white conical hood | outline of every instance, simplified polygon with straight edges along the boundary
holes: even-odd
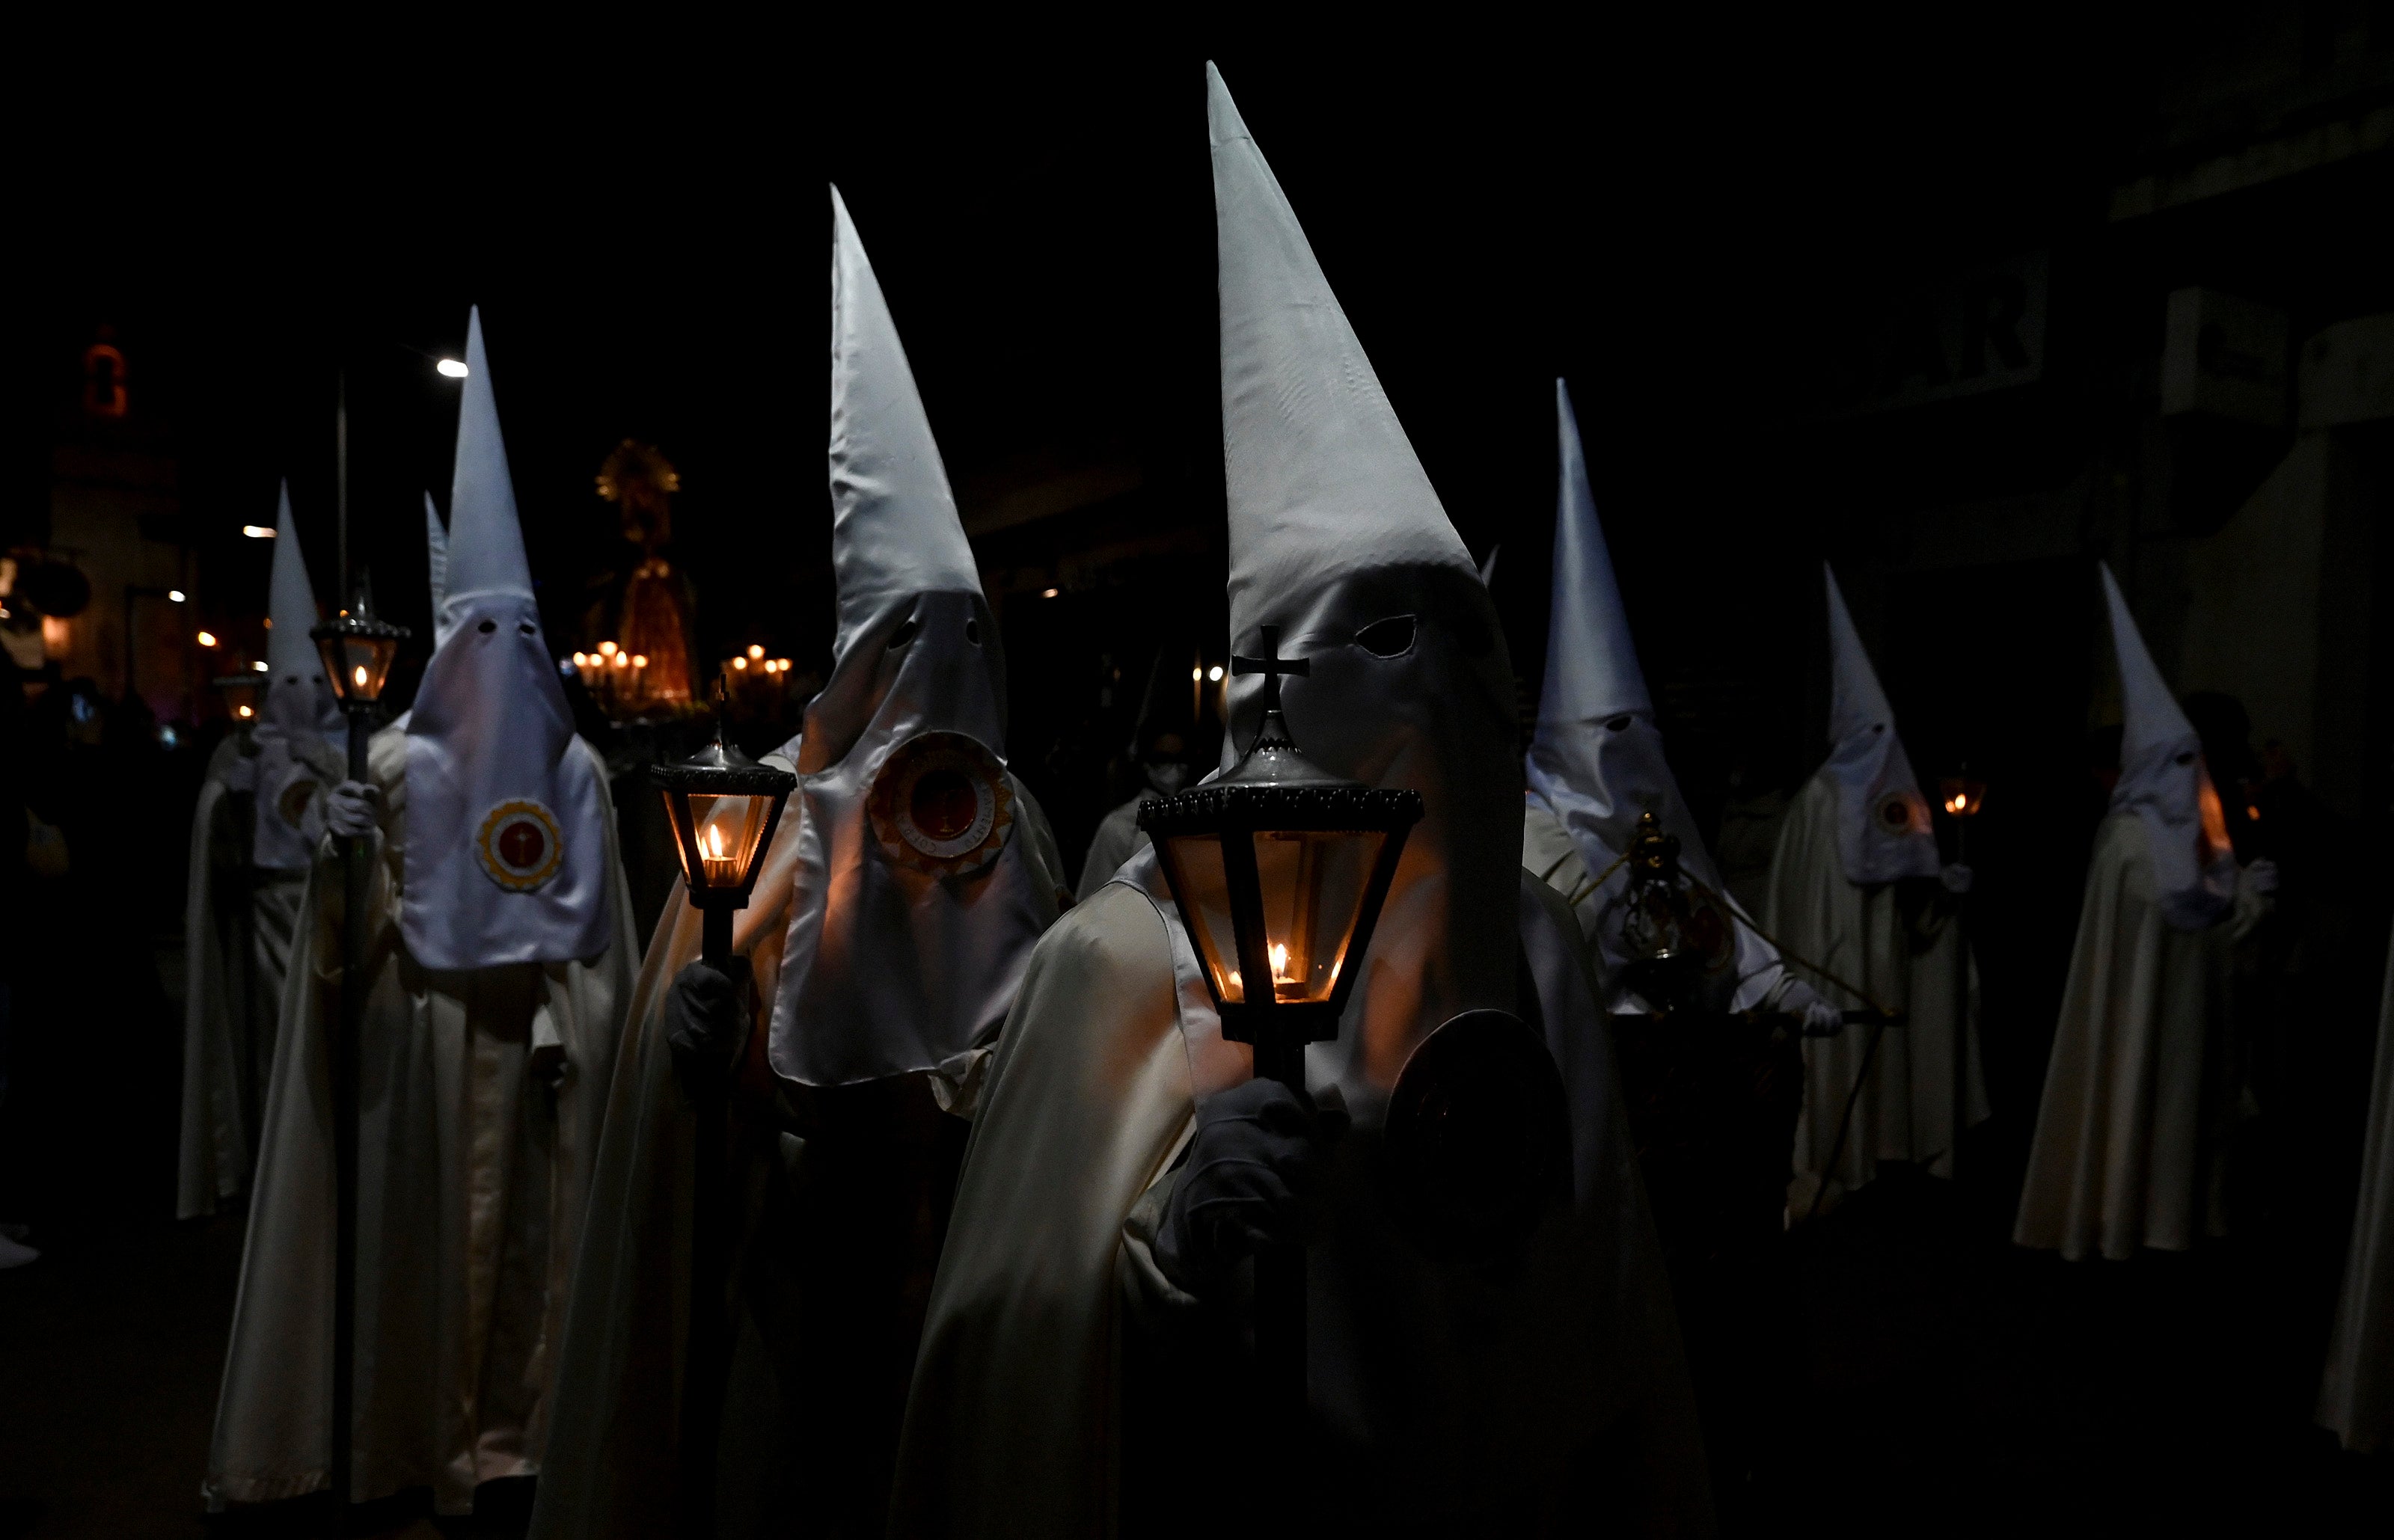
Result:
[[[1545,805],[1568,833],[1591,875],[1606,877],[1595,895],[1596,936],[1609,982],[1619,978],[1630,954],[1622,933],[1629,879],[1619,862],[1643,813],[1653,812],[1664,831],[1679,838],[1684,869],[1716,893],[1722,891],[1716,867],[1668,765],[1595,506],[1577,423],[1566,385],[1557,379],[1559,480],[1548,647],[1539,717],[1524,767],[1530,796]],[[1748,928],[1722,917],[1723,933],[1733,936],[1705,985],[1703,1003],[1716,1008],[1747,1008],[1765,996],[1782,973],[1776,953]],[[1610,1002],[1617,1011],[1643,1010],[1644,1003],[1623,992]]]
[[[1010,1006],[1033,943],[1057,913],[1057,893],[1036,878],[1015,822],[1027,810],[998,754],[1006,739],[1003,654],[935,441],[885,298],[846,207],[834,188],[833,337],[829,468],[840,621],[832,678],[809,706],[796,754],[804,781],[791,811],[799,846],[769,1049],[776,1072],[808,1085],[843,1085],[935,1069],[993,1036]],[[919,788],[935,776],[972,812],[945,840],[925,834]]]
[[[1575,413],[1565,381],[1556,379],[1559,467],[1547,659],[1540,704],[1541,722],[1596,722],[1631,711],[1651,716],[1652,707],[1596,508]]]
[[[1833,697],[1829,728],[1832,749],[1822,771],[1834,784],[1837,797],[1837,851],[1848,881],[1870,886],[1907,876],[1933,876],[1941,869],[1928,808],[1894,725],[1892,712],[1855,627],[1833,571],[1823,562],[1833,672]]]
[[[1281,654],[1307,660],[1309,674],[1285,681],[1284,714],[1302,754],[1327,770],[1371,785],[1419,791],[1427,811],[1409,839],[1337,1043],[1313,1049],[1314,1071],[1336,1080],[1368,1122],[1414,1044],[1459,1011],[1478,1007],[1512,1008],[1517,926],[1519,815],[1510,669],[1493,606],[1285,198],[1217,72],[1209,67],[1209,122],[1217,209],[1231,641],[1235,656],[1260,654],[1263,626],[1278,626]],[[1260,723],[1262,680],[1246,674],[1231,679],[1227,758],[1252,742]]]
[[[840,621],[834,656],[844,655],[891,598],[935,592],[981,595],[977,568],[918,391],[887,301],[836,187],[831,190],[834,227],[832,359],[833,387],[829,463],[834,516],[833,550]]]
[[[2166,919],[2178,929],[2200,929],[2218,920],[2234,902],[2236,867],[2221,809],[2203,763],[2200,738],[2152,660],[2107,561],[2099,565],[2120,679],[2123,708],[2121,773],[2111,801],[2113,811],[2134,811],[2144,821],[2150,837],[2157,898]]]
[[[285,481],[281,488],[270,586],[267,692],[255,736],[259,748],[257,811],[253,836],[253,863],[272,870],[304,870],[321,829],[317,796],[327,779],[338,774],[339,758],[332,744],[345,733],[345,721],[310,632],[320,618]]]
[[[427,533],[428,570],[430,609],[435,624],[435,647],[447,638],[447,627],[441,623],[448,591],[448,539],[428,490],[424,495]]]
[[[410,952],[425,967],[453,969],[594,958],[610,945],[609,893],[618,880],[607,859],[605,793],[591,754],[579,741],[540,625],[495,405],[494,388],[477,312],[470,315],[452,496],[445,592],[440,603],[436,647],[409,713],[406,838],[401,928]]]
[[[488,593],[512,593],[530,598],[533,591],[477,307],[470,310],[465,357],[468,373],[462,386],[450,511],[444,607]]]
[[[1375,563],[1390,567],[1450,567],[1477,575],[1466,547],[1452,525],[1274,176],[1250,136],[1217,71],[1208,64],[1209,120],[1216,191],[1231,627],[1234,638],[1250,636],[1275,598],[1300,591],[1358,565],[1358,544],[1368,537]]]

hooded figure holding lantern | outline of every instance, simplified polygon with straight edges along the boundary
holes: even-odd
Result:
[[[1707,1528],[1709,1506],[1671,1307],[1627,1142],[1601,1013],[1572,919],[1515,862],[1520,785],[1505,644],[1485,592],[1284,197],[1219,78],[1209,68],[1209,116],[1217,210],[1232,652],[1302,659],[1308,672],[1279,684],[1286,725],[1312,764],[1366,788],[1417,793],[1422,809],[1393,876],[1335,1039],[1305,1050],[1306,1097],[1256,1073],[1254,1051],[1230,1039],[1152,846],[1059,922],[1034,953],[980,1110],[915,1370],[890,1533],[901,1536],[1226,1533],[1269,1520],[1319,1533],[1689,1533]],[[1504,1019],[1552,1099],[1532,1097],[1538,1125],[1493,1142],[1545,1156],[1446,1195],[1524,1219],[1482,1251],[1463,1252],[1388,1132],[1402,1076],[1448,1023]],[[1247,1288],[1256,1250],[1303,1244],[1307,1257],[1303,1434],[1288,1448],[1259,1440]],[[1226,760],[1256,739],[1272,677],[1234,681]]]
[[[550,1381],[602,1112],[637,957],[603,762],[575,732],[537,616],[478,312],[469,317],[445,566],[435,539],[436,646],[408,716],[372,738],[367,783],[342,782],[326,800],[330,832],[368,841],[374,853],[366,995],[361,1013],[353,1502],[427,1486],[440,1513],[467,1514],[480,1483],[540,1473],[552,1408]],[[317,847],[296,936],[205,1492],[212,1505],[295,1497],[328,1481],[335,1201],[328,1030],[342,1015],[342,867],[329,841]]]
[[[2124,705],[2120,776],[2098,835],[2013,1236],[2019,1244],[2121,1260],[2143,1247],[2183,1252],[2202,1237],[2226,1234],[2229,1138],[2243,1113],[2233,1004],[2234,946],[2269,912],[2278,877],[2268,860],[2239,867],[2196,732],[2150,655],[2108,562],[2099,567]]]
[[[708,1508],[717,1533],[756,1533],[803,1509],[829,1533],[880,1533],[912,1357],[957,1169],[995,1040],[1036,940],[1071,897],[1045,813],[1003,761],[1006,672],[997,630],[890,310],[843,200],[833,191],[830,477],[838,621],[832,677],[809,707],[801,734],[764,762],[796,773],[800,783],[762,857],[749,905],[734,914],[729,970],[701,961],[701,915],[677,902],[662,919],[638,985],[559,1369],[560,1413],[531,1531],[540,1540],[669,1533]],[[730,1080],[730,1273],[718,1307],[728,1323],[728,1364],[689,1362],[694,1084],[704,1075]],[[686,1406],[692,1384],[723,1386],[719,1406]],[[717,1441],[693,1471],[685,1447],[704,1427]]]

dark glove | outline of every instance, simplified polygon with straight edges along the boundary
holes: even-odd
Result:
[[[1217,1286],[1231,1264],[1260,1247],[1302,1242],[1309,1217],[1305,1204],[1325,1159],[1324,1129],[1311,1106],[1276,1080],[1258,1078],[1209,1099],[1199,1110],[1196,1133],[1168,1204],[1155,1245],[1156,1261],[1175,1284],[1201,1296]]]
[[[686,1085],[693,1088],[724,1086],[751,1026],[749,958],[736,955],[723,966],[695,961],[679,971],[667,992],[664,1020],[666,1041]]]

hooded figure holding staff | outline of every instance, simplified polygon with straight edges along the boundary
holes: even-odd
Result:
[[[281,999],[312,853],[323,829],[323,792],[343,778],[345,722],[309,633],[320,618],[292,513],[287,482],[281,491],[270,578],[267,688],[249,746],[230,733],[214,754],[194,815],[185,929],[191,973],[186,998],[183,1091],[177,1217],[205,1216],[249,1187],[262,1125],[263,1100],[275,1060]],[[233,796],[251,793],[251,817],[244,849],[233,818]]]
[[[701,963],[701,915],[677,901],[661,920],[633,1001],[634,1038],[618,1079],[559,1370],[560,1413],[531,1531],[538,1538],[666,1534],[704,1507],[720,1533],[749,1533],[803,1509],[829,1533],[881,1532],[907,1377],[970,1119],[996,1039],[1035,941],[1071,896],[1044,812],[998,756],[1006,722],[1001,642],[894,320],[845,204],[833,190],[831,488],[838,621],[832,677],[809,707],[800,736],[763,762],[796,771],[801,783],[765,852],[749,906],[734,913],[730,972]],[[688,1362],[694,1075],[730,1076],[732,1223],[725,1298],[729,1365]],[[710,1425],[718,1429],[711,1493],[686,1493],[682,1439]],[[691,1386],[723,1385],[721,1408],[685,1408]]]
[[[435,650],[407,717],[372,738],[369,783],[342,782],[326,800],[330,833],[373,842],[375,888],[361,1035],[353,1502],[427,1486],[440,1513],[467,1514],[480,1483],[540,1473],[552,1410],[550,1378],[603,1111],[637,955],[602,761],[574,731],[538,620],[478,312],[469,318],[449,530]],[[285,1498],[322,1488],[328,1479],[334,1237],[329,1024],[341,1020],[343,880],[330,842],[318,846],[298,924],[205,1491],[212,1505]]]

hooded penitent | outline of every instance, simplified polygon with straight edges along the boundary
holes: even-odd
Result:
[[[1513,1007],[1519,776],[1513,760],[1510,668],[1491,601],[1281,190],[1217,73],[1210,99],[1217,216],[1232,652],[1259,655],[1262,626],[1278,626],[1282,655],[1306,659],[1309,672],[1283,684],[1284,713],[1302,753],[1322,769],[1375,786],[1419,791],[1427,811],[1408,840],[1339,1042],[1312,1049],[1317,1073],[1332,1054],[1348,1097],[1384,1098],[1413,1046],[1454,1014],[1477,1007]],[[1232,681],[1226,763],[1251,743],[1261,722],[1262,680],[1251,675]]]
[[[1548,647],[1537,725],[1525,764],[1529,792],[1559,821],[1590,874],[1605,875],[1596,894],[1598,944],[1609,975],[1617,978],[1628,956],[1621,933],[1628,875],[1615,867],[1642,814],[1651,810],[1665,832],[1679,837],[1683,869],[1717,893],[1721,882],[1669,767],[1595,507],[1577,423],[1566,386],[1557,380],[1559,474]],[[1732,925],[1736,939],[1730,967],[1715,977],[1709,1004],[1745,1010],[1763,999],[1784,974],[1774,952],[1744,925]],[[1613,1008],[1643,1008],[1625,994]]]
[[[1019,809],[998,753],[1005,732],[1004,665],[998,637],[926,415],[886,301],[843,202],[834,189],[832,400],[829,459],[838,619],[832,678],[809,708],[798,749],[800,844],[783,963],[772,1015],[770,1055],[776,1072],[806,1084],[840,1085],[934,1069],[967,1053],[1000,1026],[1033,941],[1056,913],[1054,888],[1034,875],[1014,834]]]
[[[2196,931],[2216,923],[2236,901],[2237,867],[2216,794],[2207,775],[2199,737],[2152,661],[2107,562],[2100,571],[2120,678],[2123,710],[2120,777],[2111,796],[2111,810],[2136,812],[2149,835],[2157,901],[2164,917],[2175,928]]]
[[[1308,671],[1282,683],[1284,719],[1307,759],[1334,773],[1424,799],[1335,1039],[1308,1050],[1310,1088],[1340,1091],[1354,1125],[1327,1153],[1312,1196],[1319,1238],[1308,1247],[1307,1386],[1318,1435],[1290,1457],[1307,1522],[1323,1533],[1536,1533],[1556,1515],[1598,1515],[1624,1533],[1661,1533],[1660,1511],[1690,1518],[1683,1375],[1592,985],[1572,920],[1519,866],[1519,783],[1507,658],[1490,600],[1284,196],[1223,85],[1209,70],[1209,124],[1217,211],[1231,651],[1258,656],[1266,626]],[[1204,1104],[1252,1077],[1252,1051],[1227,1040],[1151,849],[1064,916],[1037,947],[998,1051],[957,1194],[916,1369],[889,1533],[908,1536],[1127,1533],[1252,1520],[1256,1496],[1190,1476],[1187,1459],[1253,1396],[1236,1298],[1195,1299],[1167,1283],[1147,1237],[1185,1178],[1174,1164]],[[1391,1093],[1418,1047],[1460,1012],[1518,1011],[1568,1087],[1553,1105],[1573,1179],[1501,1265],[1451,1267],[1406,1231],[1422,1207],[1392,1186]],[[1261,681],[1247,675],[1230,691],[1230,757],[1251,744],[1261,723]]]
[[[256,866],[278,871],[300,871],[309,864],[322,823],[311,816],[320,787],[337,777],[341,764],[333,746],[345,730],[344,718],[309,632],[320,618],[296,527],[286,482],[281,494],[270,590],[269,686],[255,737],[259,750],[253,859]]]
[[[469,316],[466,381],[462,391],[439,642],[415,696],[408,726],[406,884],[400,922],[410,952],[428,968],[456,969],[595,958],[611,943],[604,793],[590,756],[576,744],[571,715],[540,627],[477,310]]]
[[[1860,885],[1876,885],[1909,876],[1935,876],[1941,867],[1927,804],[1893,723],[1892,712],[1854,625],[1833,571],[1823,564],[1835,687],[1828,731],[1833,746],[1823,772],[1835,785],[1837,801],[1837,855],[1848,881]]]

